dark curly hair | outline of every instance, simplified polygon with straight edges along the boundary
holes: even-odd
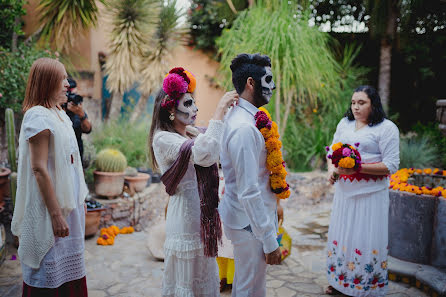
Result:
[[[366,93],[371,102],[372,111],[371,112],[368,119],[368,125],[373,126],[383,122],[385,118],[387,118],[384,110],[382,105],[380,97],[377,91],[374,87],[367,85],[362,85],[355,89],[354,93],[358,92],[362,92]],[[350,105],[344,116],[348,118],[349,121],[353,121],[355,119]]]
[[[240,94],[244,91],[246,84],[247,78],[252,77],[256,83],[260,83],[261,77],[266,74],[265,67],[271,67],[271,61],[269,57],[265,55],[260,55],[259,53],[253,54],[248,54],[244,53],[236,56],[232,61],[230,66],[232,73],[232,81],[235,88],[238,94]]]

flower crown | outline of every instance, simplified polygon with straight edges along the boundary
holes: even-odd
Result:
[[[170,109],[177,106],[178,102],[182,95],[186,93],[191,93],[195,91],[196,85],[196,80],[193,74],[181,67],[177,67],[170,70],[163,80],[163,89],[167,96],[162,100],[161,107],[166,109]]]

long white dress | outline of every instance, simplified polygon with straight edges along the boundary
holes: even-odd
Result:
[[[219,296],[219,280],[216,259],[204,256],[203,246],[200,236],[200,201],[194,164],[206,167],[210,166],[218,161],[223,124],[221,121],[215,121],[211,120],[208,129],[204,134],[200,134],[196,137],[187,171],[178,186],[175,194],[170,197],[166,220],[166,239],[164,244],[165,260],[162,295],[166,296],[185,297],[204,296],[208,297]],[[155,157],[162,173],[166,172],[179,156],[180,147],[187,139],[179,134],[165,131],[159,131],[154,134],[153,145]]]
[[[346,295],[355,296],[384,296],[387,290],[388,280],[387,262],[388,244],[389,178],[385,177],[377,180],[340,179],[336,182],[329,229],[327,247],[327,276],[329,284]],[[350,121],[344,117],[338,125],[334,136],[333,143],[341,142],[353,145],[359,141],[359,150],[363,163],[374,163],[383,162],[392,174],[398,169],[399,161],[399,130],[391,121],[387,120],[375,126],[366,126],[355,132],[355,121]]]

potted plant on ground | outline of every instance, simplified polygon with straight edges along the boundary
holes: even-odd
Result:
[[[104,149],[98,153],[96,160],[96,171],[94,171],[94,179],[95,193],[99,196],[104,196],[110,199],[120,195],[122,193],[124,184],[124,171],[127,166],[127,161],[125,157],[119,150],[111,149]]]
[[[151,177],[150,175],[146,173],[138,172],[135,168],[131,167],[128,167],[125,172],[125,185],[126,183],[129,189],[129,194],[132,196],[135,192],[139,192],[143,191],[146,187],[148,181]]]
[[[85,238],[90,237],[96,235],[97,231],[98,231],[101,217],[101,212],[105,210],[106,209],[102,204],[97,201],[93,199],[90,199],[86,201],[87,211],[85,221]]]

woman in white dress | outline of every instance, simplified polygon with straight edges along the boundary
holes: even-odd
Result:
[[[217,241],[221,239],[221,228],[217,210],[218,202],[218,172],[215,164],[219,159],[220,144],[222,132],[224,115],[229,106],[238,100],[238,94],[234,91],[226,93],[221,99],[205,133],[193,127],[198,110],[193,97],[196,81],[192,74],[181,68],[173,68],[163,81],[163,88],[156,97],[149,139],[149,146],[151,153],[152,164],[161,171],[163,181],[170,196],[166,220],[166,238],[164,246],[165,258],[162,295],[187,297],[200,296],[219,296],[219,286],[218,269],[215,257],[217,253]],[[216,174],[216,179],[207,179]],[[206,210],[208,204],[213,204],[210,208]],[[213,187],[201,190],[209,185]]]
[[[68,85],[67,74],[63,65],[55,59],[42,58],[35,61],[30,70],[23,107],[25,114],[22,123],[19,142],[18,184],[17,197],[11,228],[14,235],[18,236],[20,244],[18,252],[22,267],[24,297],[51,296],[87,296],[86,274],[84,260],[85,198],[88,192],[85,182],[78,147],[71,120],[61,108],[61,104],[67,101],[66,93]]]
[[[399,132],[397,126],[385,117],[380,98],[376,90],[369,86],[361,86],[355,90],[351,99],[351,105],[345,116],[339,123],[333,138],[333,144],[340,142],[352,145],[359,143],[359,150],[362,160],[362,165],[358,172],[352,169],[336,168],[329,161],[330,183],[336,183],[328,235],[327,252],[327,277],[330,285],[327,289],[326,294],[337,294],[341,293],[351,296],[384,296],[387,290],[388,280],[387,264],[388,244],[389,174],[394,173],[399,167]]]

